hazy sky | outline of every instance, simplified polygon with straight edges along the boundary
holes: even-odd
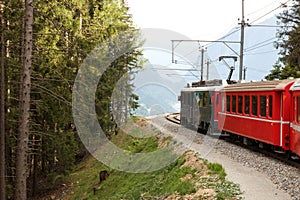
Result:
[[[213,40],[218,38],[225,34],[233,27],[238,25],[238,19],[241,18],[242,12],[242,0],[127,0],[130,8],[130,12],[133,16],[134,22],[138,27],[145,28],[163,28],[178,32],[187,36],[192,39],[207,40]],[[276,9],[278,7],[283,3],[288,2],[288,0],[245,0],[245,19],[249,19],[250,23],[260,18],[256,23],[271,16],[280,11],[280,9]],[[275,9],[277,11],[274,12],[270,12]]]

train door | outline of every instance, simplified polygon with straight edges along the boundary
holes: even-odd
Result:
[[[291,121],[290,140],[290,147],[291,151],[295,153],[299,156],[300,156],[300,92],[296,91],[298,92],[293,92],[292,101],[292,107],[291,111],[292,111]]]
[[[187,91],[183,91],[182,90],[180,99],[181,103],[181,109],[180,114],[181,124],[186,127],[188,127],[191,123],[191,114],[192,116],[190,105],[190,98],[191,92]]]
[[[218,128],[218,124],[219,120],[218,116],[220,111],[221,111],[221,95],[219,91],[212,91],[211,94],[211,118],[210,127],[208,131],[208,134],[219,134],[220,132]]]
[[[198,91],[197,91],[193,93],[193,102],[192,106],[193,112],[193,126],[194,126],[193,128],[197,130],[199,125],[199,121],[200,115],[199,110],[199,106],[201,99],[201,93]]]

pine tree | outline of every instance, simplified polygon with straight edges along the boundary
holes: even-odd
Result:
[[[1,29],[0,28],[1,36],[0,34],[1,40],[1,48],[0,46],[1,52],[1,62],[0,77],[1,80],[0,85],[1,83],[0,90],[0,161],[1,159],[0,168],[0,199],[6,199],[6,185],[5,172],[6,168],[5,149],[5,79],[4,69],[5,61],[5,54],[4,33],[4,22],[5,24],[3,13],[3,9],[4,5],[0,0],[0,13],[1,19],[0,23]]]
[[[5,173],[7,177],[6,179],[7,187],[6,195],[8,199],[12,199],[15,182],[16,156],[16,141],[18,129],[19,111],[18,107],[19,105],[19,93],[20,82],[18,81],[20,78],[20,73],[22,65],[21,55],[20,54],[22,45],[22,35],[23,27],[22,27],[24,12],[24,2],[21,0],[4,0],[0,2],[4,5],[2,14],[2,20],[4,20],[4,25],[5,25],[2,29],[1,34],[4,40],[4,44],[5,73],[5,91],[4,95],[5,105],[5,165],[6,169]]]
[[[292,2],[294,2],[293,6],[286,10],[281,14],[277,17],[285,26],[286,27],[278,31],[278,37],[279,41],[277,43],[281,50],[280,52],[281,56],[280,60],[286,65],[290,65],[292,67],[299,67],[300,65],[300,48],[299,44],[300,34],[300,29],[299,25],[300,21],[300,2],[299,0],[295,0]]]
[[[46,177],[50,180],[65,174],[72,168],[77,160],[82,157],[81,153],[86,153],[79,139],[73,122],[71,105],[73,84],[78,70],[85,57],[100,43],[111,37],[128,30],[134,30],[128,10],[124,4],[118,0],[108,0],[104,1],[92,0],[60,0],[34,1],[34,25],[32,31],[27,32],[33,34],[32,45],[32,67],[28,68],[25,55],[29,57],[30,48],[24,46],[29,44],[22,41],[26,38],[23,33],[26,26],[24,18],[25,14],[23,0],[3,0],[5,5],[3,14],[6,26],[3,34],[6,52],[5,59],[5,69],[6,75],[5,84],[6,88],[5,99],[6,112],[5,121],[6,151],[7,195],[9,199],[18,199],[31,195],[35,195],[36,191],[42,189],[36,184],[41,177]],[[122,76],[136,68],[141,51],[135,50],[122,56],[111,64],[99,83],[98,87],[102,89],[96,92],[98,102],[96,106],[99,111],[99,121],[109,135],[113,132],[116,124],[112,117],[113,107],[111,95],[116,84]],[[132,94],[132,84],[125,83],[121,101],[115,104],[122,110],[123,118],[130,114],[130,106],[135,107],[137,96]],[[15,189],[15,196],[14,196],[11,188]],[[18,80],[20,75],[22,75],[22,81]],[[27,78],[31,78],[31,86],[29,82]],[[33,184],[25,186],[26,182]],[[32,70],[31,74],[26,69]],[[20,102],[21,108],[17,109]]]
[[[19,127],[17,148],[16,169],[16,176],[15,199],[19,200],[27,199],[27,166],[28,146],[29,134],[30,112],[29,114],[30,106],[31,78],[32,58],[32,48],[33,26],[33,0],[25,0],[25,19],[24,41],[23,62],[23,69],[21,74],[22,80],[21,84],[20,101],[20,116]]]
[[[300,20],[300,0],[293,0],[293,5],[281,13],[278,18],[284,26],[278,32],[278,40],[275,47],[280,48],[280,57],[278,61],[274,66],[274,70],[272,70],[270,74],[265,77],[268,79],[277,78],[282,79],[290,77],[296,77],[294,78],[300,77],[300,48],[299,44],[300,36],[300,26],[299,28]],[[279,74],[278,69],[283,69]],[[278,66],[282,65],[282,67]]]

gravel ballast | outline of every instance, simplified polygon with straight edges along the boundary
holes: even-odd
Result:
[[[270,199],[281,199],[285,200],[289,199],[296,200],[300,199],[300,169],[296,168],[264,155],[227,142],[223,140],[210,138],[201,134],[195,134],[195,131],[188,129],[174,123],[167,121],[163,115],[150,117],[148,121],[158,128],[164,133],[170,134],[175,137],[179,135],[195,135],[195,136],[191,145],[190,142],[191,138],[186,139],[181,137],[178,140],[189,149],[193,150],[199,153],[201,157],[206,159],[211,162],[217,162],[223,165],[228,175],[227,178],[231,181],[240,184],[246,200],[255,199],[261,199],[265,200]]]

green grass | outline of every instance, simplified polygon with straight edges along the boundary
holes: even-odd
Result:
[[[75,193],[71,199],[138,199],[142,194],[153,196],[176,193],[185,194],[195,192],[194,184],[190,181],[182,181],[179,179],[187,174],[194,172],[187,167],[179,168],[184,162],[183,157],[177,160],[166,168],[155,172],[147,173],[134,174],[117,171],[108,168],[96,160],[91,158],[89,158],[86,162],[77,167],[74,173],[71,174],[70,180],[74,185],[74,189]],[[148,152],[155,151],[158,146],[156,137],[152,137],[144,139],[137,139],[120,134],[118,135],[119,139],[113,138],[117,145],[128,149],[133,152]],[[108,170],[110,174],[109,178],[99,185],[99,177],[98,175],[101,170]],[[96,193],[96,195],[93,194],[93,187],[99,187],[99,189]]]
[[[142,195],[145,199],[154,199],[151,197],[160,197],[173,194],[183,195],[195,193],[200,188],[210,188],[217,192],[215,199],[238,199],[238,195],[240,194],[239,186],[225,180],[226,173],[220,164],[203,161],[203,166],[194,170],[189,166],[182,166],[185,162],[186,157],[183,155],[168,166],[160,170],[149,173],[138,173],[140,174],[122,172],[111,169],[101,163],[92,157],[89,158],[79,165],[75,169],[68,178],[68,182],[72,184],[72,191],[68,199],[89,199],[117,200],[124,199],[131,200],[140,199]],[[137,139],[120,132],[120,134],[112,138],[112,142],[122,148],[135,152],[151,152],[158,149],[158,142],[156,137],[151,137],[143,139]],[[108,179],[99,184],[99,172],[102,170],[107,170],[110,175]],[[208,174],[209,177],[202,178],[196,177],[201,173]],[[192,179],[186,179],[182,180],[187,174],[192,175]],[[93,189],[94,187],[98,188],[95,196]],[[198,186],[196,188],[196,182],[198,182]]]
[[[209,169],[208,172],[211,176],[212,177],[199,179],[198,182],[202,183],[201,186],[203,188],[210,188],[214,189],[217,193],[218,194],[214,197],[218,200],[233,199],[242,199],[239,185],[232,182],[226,180],[226,174],[221,164],[215,163],[208,163],[205,159],[204,163],[207,167]]]
[[[207,166],[210,171],[209,174],[218,174],[220,179],[223,179],[221,180],[225,179],[226,175],[226,174],[221,164],[215,163],[208,163],[208,165]]]

